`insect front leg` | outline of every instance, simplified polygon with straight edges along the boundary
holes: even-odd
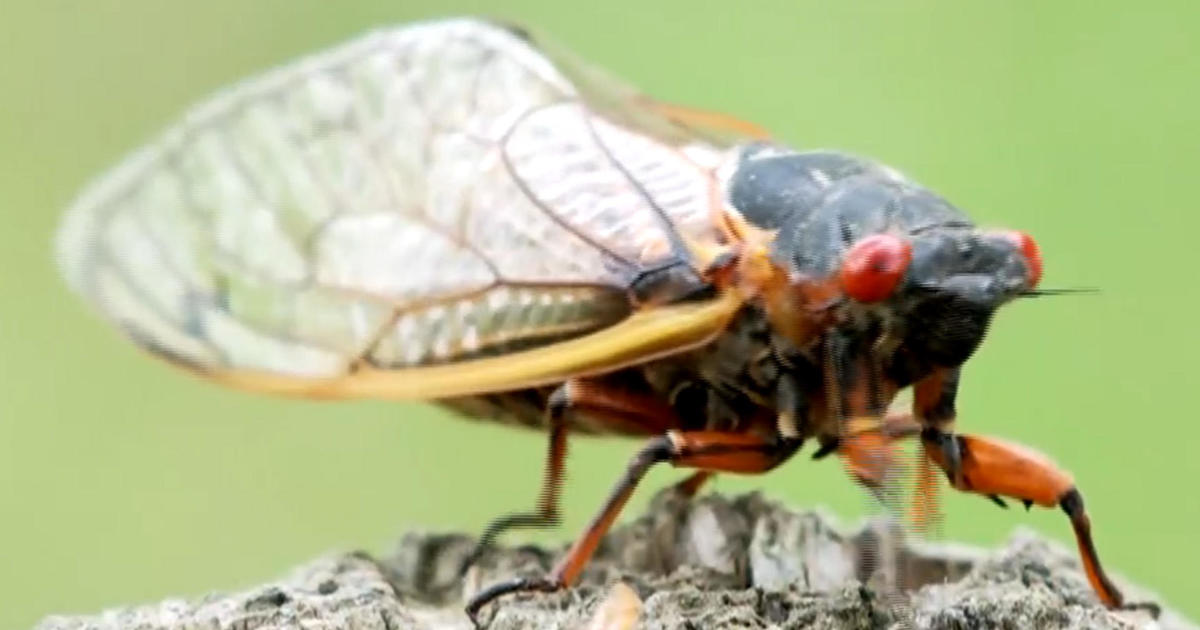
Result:
[[[1070,519],[1085,574],[1102,603],[1111,608],[1124,607],[1123,595],[1104,571],[1092,538],[1090,520],[1085,510],[1083,498],[1070,475],[1040,453],[1023,446],[988,437],[951,433],[950,427],[954,419],[954,399],[958,383],[958,371],[938,372],[916,385],[914,410],[925,426],[921,433],[925,460],[943,471],[952,486],[961,491],[981,494],[1004,508],[1003,496],[1018,499],[1028,508],[1035,504],[1044,507],[1060,507]],[[1143,603],[1133,607],[1147,607]]]
[[[601,508],[566,554],[547,576],[536,578],[519,578],[499,583],[485,589],[473,597],[465,610],[474,623],[481,608],[499,597],[510,593],[530,591],[552,592],[569,586],[574,583],[644,475],[655,463],[670,462],[676,466],[712,471],[743,473],[761,473],[773,468],[794,454],[801,440],[768,438],[742,433],[715,431],[672,431],[650,439],[630,461],[624,473],[615,485]]]
[[[1123,596],[1103,570],[1092,538],[1090,520],[1085,510],[1083,498],[1069,474],[1059,468],[1041,454],[1022,446],[987,437],[960,434],[953,435],[930,428],[922,436],[927,455],[948,474],[955,489],[985,495],[1003,505],[1001,497],[1010,497],[1021,501],[1028,507],[1034,504],[1044,507],[1060,507],[1070,519],[1086,576],[1102,602],[1111,609],[1124,605]],[[944,454],[950,450],[959,454],[957,463],[951,462]]]

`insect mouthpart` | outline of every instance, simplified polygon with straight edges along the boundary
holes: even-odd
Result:
[[[1067,295],[1084,294],[1091,294],[1098,293],[1099,289],[1092,287],[1066,287],[1062,288],[1050,288],[1046,289],[1042,288],[1029,289],[1018,294],[1018,297],[1027,298]]]

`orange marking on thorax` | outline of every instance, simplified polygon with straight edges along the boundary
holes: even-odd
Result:
[[[833,324],[832,313],[828,308],[840,295],[840,291],[833,280],[817,280],[797,279],[790,277],[787,271],[774,264],[764,254],[763,259],[755,264],[754,274],[750,280],[757,285],[759,298],[774,329],[800,349],[806,348]]]
[[[744,299],[758,299],[774,329],[794,343],[799,348],[804,348],[829,325],[824,308],[841,294],[835,281],[797,282],[786,269],[771,260],[770,249],[777,232],[754,227],[733,208],[717,208],[717,225],[736,250],[737,258],[732,275],[723,280],[735,286]]]

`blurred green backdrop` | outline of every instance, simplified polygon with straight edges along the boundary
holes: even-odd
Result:
[[[1197,392],[1196,168],[1200,166],[1200,24],[1194,4],[996,3],[661,2],[323,1],[8,0],[0,10],[0,423],[0,628],[23,628],[50,611],[93,611],[105,606],[255,583],[327,549],[383,546],[408,527],[478,529],[490,516],[531,503],[540,474],[543,436],[451,420],[431,408],[372,402],[324,404],[271,399],[219,389],[148,359],[90,315],[63,287],[52,265],[50,239],[60,212],[83,183],[216,87],[377,26],[438,15],[482,12],[526,22],[663,99],[731,112],[766,125],[795,146],[844,148],[892,163],[967,208],[984,224],[1020,226],[1038,236],[1047,257],[1047,286],[1101,286],[1101,295],[1027,301],[1007,309],[966,375],[961,428],[1019,439],[1052,454],[1076,473],[1091,509],[1101,553],[1111,568],[1154,587],[1191,615],[1200,615],[1196,586],[1200,426],[1189,398]],[[763,479],[721,479],[722,492],[761,487],[793,503],[829,505],[851,518],[866,504],[835,464],[810,464],[803,457]],[[629,442],[580,439],[573,444],[564,528],[552,536],[570,538],[590,514],[634,447]],[[1023,521],[1066,541],[1070,530],[1058,511],[1000,511],[976,497],[949,500],[947,536],[995,544]],[[637,496],[632,511],[678,472],[658,471]]]

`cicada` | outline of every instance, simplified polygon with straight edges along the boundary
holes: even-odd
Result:
[[[1081,494],[1070,477],[1040,454],[996,439],[953,432],[961,367],[981,343],[995,310],[1018,297],[1037,295],[1043,260],[1034,239],[1020,231],[981,229],[951,203],[886,165],[836,151],[793,151],[750,123],[656,101],[513,26],[458,18],[381,30],[235,86],[187,113],[176,125],[87,188],[66,216],[57,240],[59,265],[71,286],[132,339],[172,363],[223,384],[262,392],[319,398],[372,398],[433,401],[471,416],[536,428],[549,434],[546,478],[535,510],[493,521],[485,541],[511,527],[555,523],[568,433],[607,433],[645,437],[603,505],[560,562],[543,578],[518,578],[486,588],[469,603],[469,614],[504,593],[570,587],[648,468],[663,462],[697,471],[680,486],[692,493],[713,473],[764,473],[792,458],[808,440],[843,459],[858,482],[871,487],[881,483],[897,440],[917,438],[929,470],[940,469],[955,489],[1065,510],[1073,528],[1087,576],[1103,604],[1116,608],[1124,600],[1099,564]],[[894,396],[910,387],[912,411],[887,413]]]

